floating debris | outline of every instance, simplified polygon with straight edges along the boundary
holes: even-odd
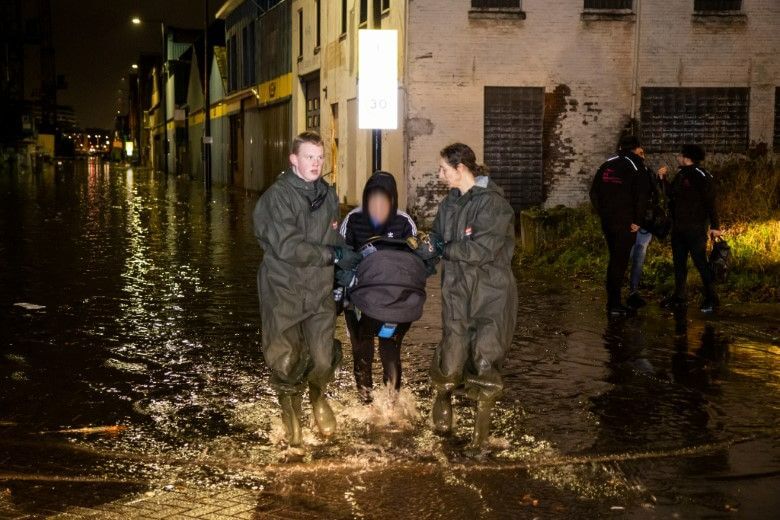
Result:
[[[18,303],[14,303],[14,306],[22,308],[26,310],[42,310],[46,308],[45,306],[30,303],[22,302],[16,302]]]
[[[110,435],[117,434],[127,429],[127,426],[123,425],[111,425],[107,426],[86,427],[80,428],[72,428],[50,431],[40,432],[43,434],[50,434],[54,433],[63,434],[106,434]]]

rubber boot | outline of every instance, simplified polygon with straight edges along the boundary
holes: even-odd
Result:
[[[279,401],[282,411],[282,419],[286,432],[288,444],[293,447],[301,446],[302,442],[302,435],[300,422],[301,412],[301,396],[297,395],[284,395],[279,397]]]
[[[451,392],[442,390],[437,392],[434,401],[432,409],[432,416],[434,427],[434,431],[438,434],[443,435],[447,435],[451,433],[453,425],[453,417],[451,397]]]
[[[476,453],[480,452],[484,447],[490,433],[491,416],[495,403],[495,399],[483,398],[477,401],[477,406],[474,430],[472,440],[469,446],[469,450]]]
[[[335,433],[336,429],[336,421],[335,416],[330,406],[321,389],[313,385],[309,385],[309,393],[312,406],[312,410],[315,422],[321,434],[325,437],[329,437]]]

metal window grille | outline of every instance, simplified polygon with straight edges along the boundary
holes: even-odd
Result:
[[[741,0],[694,0],[694,11],[739,11],[741,8]]]
[[[521,0],[472,0],[471,5],[473,9],[501,8],[510,8],[519,9],[521,6]]]
[[[504,189],[508,200],[516,211],[543,202],[543,135],[544,89],[540,87],[485,87],[484,96],[484,159],[492,179]]]
[[[623,9],[633,9],[633,0],[584,0],[584,9],[616,9],[614,10]]]
[[[743,151],[748,147],[749,131],[749,88],[686,88],[644,87],[641,93],[641,129],[642,141],[648,151],[656,152],[677,151],[683,144],[694,143],[702,146],[709,151],[718,152],[734,152]]]

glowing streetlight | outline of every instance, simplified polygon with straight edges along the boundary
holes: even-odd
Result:
[[[135,25],[140,25],[142,22],[141,18],[137,16],[136,16],[131,19],[131,23]]]
[[[139,65],[134,63],[134,64],[131,65],[131,67],[133,70],[137,70],[139,66],[137,66]]]

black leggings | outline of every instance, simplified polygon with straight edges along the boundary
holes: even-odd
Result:
[[[355,310],[349,309],[344,313],[351,340],[354,363],[354,371],[356,383],[358,390],[371,390],[373,385],[372,368],[375,344],[374,340],[384,323],[380,321],[363,314],[359,318]],[[403,338],[410,327],[411,323],[402,323],[397,325],[394,335],[390,338],[379,338],[379,351],[383,369],[383,382],[386,386],[390,382],[396,390],[400,390],[402,376],[400,350]]]
[[[705,298],[714,298],[712,270],[708,262],[706,249],[708,240],[706,231],[673,231],[671,238],[671,244],[675,275],[675,297],[686,298],[687,273],[688,269],[687,261],[689,254],[701,277],[703,287],[702,291]]]

